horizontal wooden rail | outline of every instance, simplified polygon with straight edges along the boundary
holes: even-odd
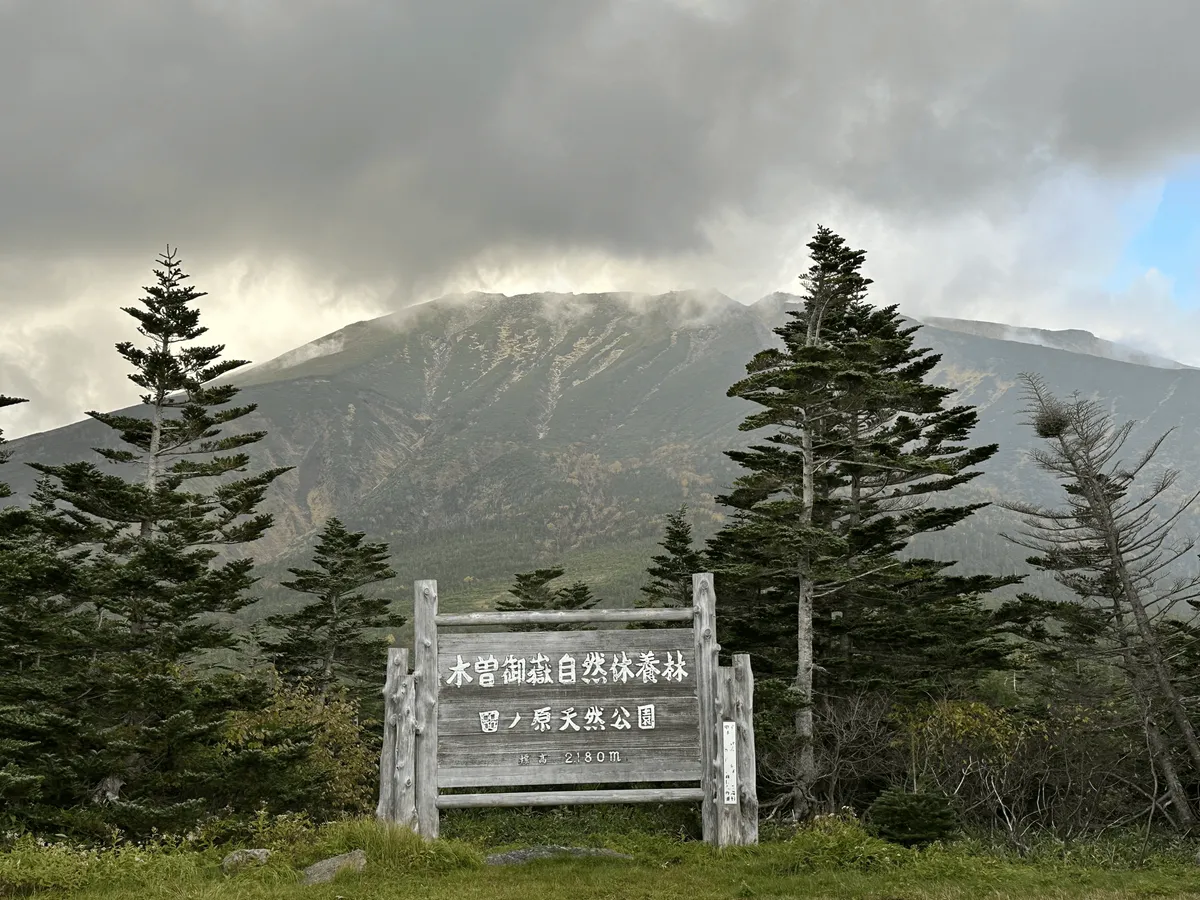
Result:
[[[501,612],[486,612],[459,614],[438,614],[435,618],[436,626],[497,626],[527,624],[553,624],[603,622],[607,623],[692,621],[694,617],[693,607],[662,609],[606,609],[584,610],[548,610]]]
[[[459,794],[439,795],[436,802],[439,809],[460,808],[546,806],[570,804],[585,804],[675,802],[701,801],[705,794],[701,787],[687,788],[588,790]]]

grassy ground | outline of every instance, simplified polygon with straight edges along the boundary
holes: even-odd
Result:
[[[767,832],[760,846],[717,852],[682,836],[645,833],[635,814],[614,810],[586,819],[516,811],[446,820],[448,839],[427,845],[407,832],[366,821],[342,823],[317,830],[273,827],[244,845],[274,846],[274,855],[267,865],[226,877],[218,864],[229,847],[187,848],[162,845],[85,853],[23,841],[0,857],[0,896],[70,897],[85,900],[181,898],[354,900],[416,898],[463,900],[645,898],[704,900],[711,898],[871,898],[878,900],[928,900],[948,898],[1196,898],[1200,900],[1200,870],[1189,857],[1195,849],[1181,844],[1149,851],[1137,841],[1070,848],[1046,845],[1024,860],[968,840],[915,852],[871,838],[856,823],[833,821],[792,834]],[[484,854],[497,848],[497,838],[519,836],[498,846],[561,843],[577,846],[608,846],[634,858],[547,860],[502,867],[484,865]],[[346,873],[327,885],[306,887],[299,884],[299,867],[355,847],[366,851],[369,865],[363,874]],[[691,830],[685,816],[679,820],[682,833]]]

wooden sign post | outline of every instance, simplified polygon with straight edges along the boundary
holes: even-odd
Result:
[[[748,657],[738,656],[732,669],[719,668],[712,574],[693,575],[693,608],[438,614],[436,581],[414,583],[415,671],[407,676],[404,651],[391,650],[385,693],[386,705],[378,817],[412,826],[426,838],[438,837],[440,809],[598,803],[701,801],[704,840],[719,846],[757,842],[757,803],[754,785],[751,678]],[[687,627],[516,632],[439,633],[439,627],[584,623],[687,623]],[[625,789],[547,790],[571,784],[694,782],[690,787]],[[478,787],[527,789],[520,792],[442,793]]]

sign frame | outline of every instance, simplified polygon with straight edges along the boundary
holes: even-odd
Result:
[[[704,840],[719,846],[757,842],[757,804],[753,755],[752,684],[748,655],[736,654],[733,667],[719,667],[715,620],[715,594],[712,573],[693,574],[693,602],[690,608],[494,612],[439,614],[436,580],[419,580],[414,583],[414,673],[406,674],[408,651],[397,647],[389,651],[378,818],[407,824],[428,840],[439,837],[441,809],[576,804],[700,801]],[[656,772],[644,765],[623,771],[609,765],[605,778],[589,779],[560,766],[509,772],[497,765],[482,767],[463,766],[461,761],[472,759],[467,747],[480,745],[461,722],[461,710],[439,717],[439,699],[444,691],[439,666],[439,627],[463,627],[602,623],[615,625],[633,622],[683,626],[648,630],[594,631],[561,630],[446,634],[446,642],[464,648],[502,638],[532,644],[586,646],[598,640],[612,643],[619,632],[639,644],[691,649],[689,662],[694,680],[693,693],[672,692],[673,723],[694,697],[696,745],[675,724],[675,765]],[[626,789],[560,789],[565,785],[607,781],[643,783],[693,781],[693,786]],[[441,793],[445,789],[527,787],[538,785],[547,789],[474,793]],[[439,743],[444,744],[442,758],[459,762],[443,777],[439,771]],[[727,803],[726,771],[733,770],[734,800]],[[439,735],[439,718],[455,725],[456,734]],[[734,741],[732,753],[723,737],[731,725]],[[752,814],[753,826],[741,820]],[[698,760],[689,749],[698,746]]]

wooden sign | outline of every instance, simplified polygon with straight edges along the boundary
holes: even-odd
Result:
[[[748,657],[737,655],[734,670],[718,667],[712,574],[693,575],[693,608],[439,614],[435,581],[417,581],[414,586],[415,671],[406,675],[407,655],[395,649],[389,654],[378,817],[412,826],[425,838],[439,836],[439,810],[451,808],[610,803],[700,801],[705,840],[718,845],[757,842],[757,802],[754,787],[752,689]],[[597,630],[441,633],[442,627],[601,623],[610,627]],[[694,787],[546,790],[557,785],[692,782]],[[538,788],[524,791],[463,793],[464,788]],[[625,628],[612,626],[635,622],[684,627]]]
[[[440,788],[688,780],[700,779],[700,749],[694,648],[691,629],[623,629],[600,631],[463,634],[441,637],[438,656],[438,784]]]

